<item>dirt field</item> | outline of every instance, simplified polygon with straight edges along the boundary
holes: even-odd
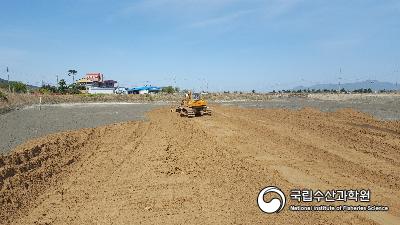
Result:
[[[0,129],[7,132],[0,132],[0,153],[6,153],[18,145],[33,138],[37,138],[52,133],[83,128],[91,128],[103,125],[140,119],[145,118],[144,113],[153,108],[165,105],[177,105],[177,103],[167,101],[153,102],[131,102],[141,97],[136,95],[123,96],[115,95],[110,96],[81,96],[81,100],[76,96],[49,96],[44,100],[49,103],[57,103],[57,101],[83,101],[83,103],[75,103],[47,104],[42,106],[40,111],[38,105],[34,105],[16,110],[6,113],[0,114]],[[219,104],[231,106],[232,105],[247,108],[261,108],[274,109],[278,108],[295,109],[300,109],[306,107],[310,107],[318,109],[322,111],[332,112],[345,108],[350,108],[373,115],[378,119],[387,120],[400,120],[400,95],[394,94],[313,94],[308,97],[271,95],[266,95],[258,96],[255,94],[251,96],[243,94],[229,94],[219,95],[214,93],[206,97],[212,102],[219,102]],[[161,95],[157,98],[171,98],[175,95]],[[109,102],[113,100],[126,102]],[[103,101],[105,102],[86,102],[89,101]],[[251,100],[251,98],[256,99],[260,100]]]
[[[70,95],[61,95],[39,94],[19,94],[7,93],[7,100],[0,99],[0,114],[6,113],[15,109],[16,109],[39,104],[41,98],[43,104],[77,103],[113,103],[118,102],[129,103],[149,103],[160,102],[164,103],[169,102],[180,102],[184,96],[184,93],[175,93],[171,94],[165,93],[152,94],[136,95],[137,94],[121,95],[98,94],[92,95],[88,94]],[[270,94],[257,94],[241,93],[243,94],[235,93],[210,93],[205,97],[210,101],[230,101],[235,100],[258,101],[264,101],[273,98],[274,96]]]
[[[245,109],[229,107],[216,107],[214,116],[190,119],[182,118],[163,107],[148,113],[148,121],[129,122],[55,134],[28,142],[14,150],[12,154],[0,158],[0,220],[6,224],[205,224],[400,224],[400,121],[378,121],[368,115],[349,110],[330,113],[309,109],[299,111],[283,109]],[[256,203],[258,192],[266,186],[278,186],[287,194],[292,188],[333,189],[371,189],[371,204],[390,206],[389,212],[291,212],[286,208],[279,214],[266,214],[261,212]]]

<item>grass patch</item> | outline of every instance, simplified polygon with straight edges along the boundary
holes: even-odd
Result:
[[[8,99],[7,100],[7,95],[0,90],[0,100],[2,100],[7,101]]]

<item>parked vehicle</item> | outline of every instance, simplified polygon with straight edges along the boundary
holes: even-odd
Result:
[[[115,94],[128,94],[128,89],[123,87],[117,87],[115,90]]]

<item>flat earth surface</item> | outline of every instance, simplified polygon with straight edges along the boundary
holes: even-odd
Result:
[[[367,113],[372,115],[378,119],[387,120],[400,120],[400,96],[393,96],[389,95],[385,96],[367,95],[359,95],[355,96],[347,95],[341,95],[339,98],[334,95],[321,95],[321,97],[326,99],[308,98],[280,98],[272,99],[269,101],[255,101],[251,102],[247,101],[225,102],[222,102],[223,105],[233,105],[248,108],[275,108],[296,109],[300,109],[306,107],[311,107],[327,112],[331,112],[346,108],[351,108],[355,110]]]
[[[279,109],[251,109],[215,106],[215,113],[211,116],[190,119],[181,117],[170,111],[168,107],[157,108],[147,113],[148,120],[127,122],[54,134],[26,142],[13,150],[11,154],[0,157],[0,221],[4,224],[400,224],[400,121],[379,121],[369,115],[351,110],[340,110],[336,112],[323,112],[312,109],[295,110]],[[287,194],[293,189],[330,190],[367,189],[371,191],[370,203],[362,203],[353,201],[321,204],[384,205],[389,207],[389,212],[291,212],[288,207],[300,203],[287,197],[287,205],[281,213],[268,215],[260,211],[256,202],[259,191],[266,186],[277,186]]]
[[[15,110],[5,114],[0,114],[0,153],[5,153],[20,144],[32,138],[40,137],[52,133],[69,130],[73,130],[81,128],[89,128],[112,123],[134,120],[141,120],[145,119],[144,113],[162,104],[130,103],[75,103],[73,104],[65,104],[45,105],[41,106],[39,111],[39,106],[34,106],[23,108],[19,110]]]
[[[119,122],[137,120],[141,120],[145,118],[144,113],[154,108],[166,104],[156,103],[149,104],[143,103],[83,103],[81,104],[68,104],[46,105],[39,110],[39,106],[34,106],[25,108],[0,115],[0,153],[5,153],[20,144],[30,139],[57,132],[82,128],[89,128]],[[273,108],[300,109],[306,107],[312,107],[324,111],[334,111],[345,108],[350,108],[373,115],[378,119],[389,120],[400,120],[400,96],[366,96],[342,95],[340,98],[333,95],[328,95],[329,99],[293,98],[272,99],[268,101],[238,101],[220,102],[224,105],[232,105],[247,108]]]

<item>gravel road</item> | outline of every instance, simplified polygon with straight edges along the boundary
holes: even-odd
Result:
[[[338,98],[333,100],[309,98],[292,98],[272,99],[268,101],[247,101],[227,102],[221,104],[226,105],[233,105],[248,108],[275,108],[298,109],[309,107],[318,109],[322,111],[329,112],[337,111],[337,110],[345,108],[351,108],[355,110],[367,113],[372,115],[378,119],[387,120],[400,120],[400,96],[363,96],[352,98]]]
[[[43,105],[39,111],[39,106],[34,106],[23,108],[19,110],[15,110],[5,114],[0,114],[0,145],[0,153],[5,153],[20,144],[30,139],[42,136],[48,134],[62,131],[73,130],[81,128],[89,128],[107,124],[133,120],[141,120],[145,118],[144,113],[155,107],[162,105],[161,103],[150,104],[142,103],[75,103],[72,104]]]

